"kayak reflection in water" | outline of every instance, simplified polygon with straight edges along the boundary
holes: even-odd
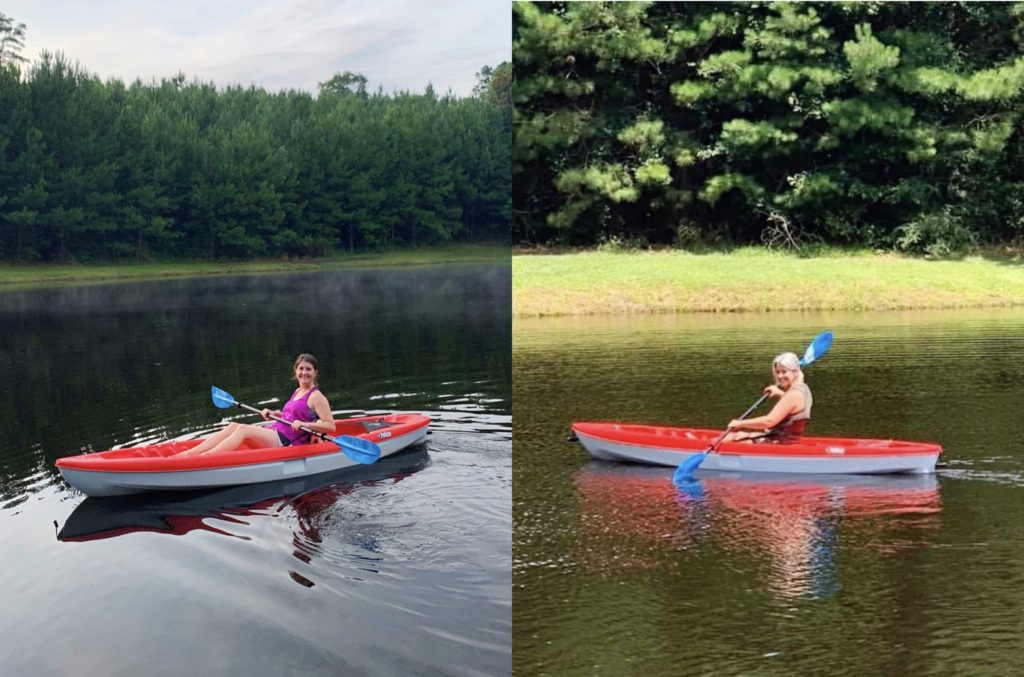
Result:
[[[183,456],[240,449],[245,446],[256,448],[272,448],[308,444],[311,436],[298,428],[301,426],[327,434],[334,434],[335,428],[332,411],[326,398],[319,390],[317,385],[318,365],[315,357],[305,353],[298,356],[293,366],[295,379],[299,385],[281,411],[264,409],[260,412],[266,421],[272,416],[287,419],[291,424],[276,422],[269,427],[231,422],[224,429],[204,440],[200,445],[179,454]]]
[[[811,391],[805,382],[799,359],[795,353],[785,352],[775,357],[772,365],[775,383],[764,388],[764,394],[779,400],[767,415],[746,419],[734,419],[727,425],[730,431],[722,442],[744,441],[757,442],[794,443],[799,441],[804,432],[810,416],[813,399]]]

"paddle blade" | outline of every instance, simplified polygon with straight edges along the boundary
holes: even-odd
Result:
[[[211,394],[213,402],[218,408],[228,408],[236,405],[237,403],[235,399],[227,392],[212,385],[211,390]]]
[[[701,464],[709,452],[705,451],[693,455],[679,465],[673,475],[673,483],[678,486],[692,479],[692,474]]]
[[[819,334],[808,347],[801,361],[801,367],[807,366],[819,359],[829,350],[833,340],[833,335],[831,331],[826,331]]]
[[[706,499],[706,493],[701,481],[697,479],[689,479],[674,483],[680,493],[693,501],[699,502]]]
[[[363,464],[372,464],[380,458],[381,450],[377,444],[361,438],[346,435],[337,437],[330,439],[333,443],[337,444],[346,455],[355,462]]]

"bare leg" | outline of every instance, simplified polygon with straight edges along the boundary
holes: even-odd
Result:
[[[281,446],[281,442],[276,430],[252,425],[239,425],[236,430],[205,453],[211,453],[219,451],[227,451],[239,449],[248,441],[256,442],[258,448],[275,448]]]
[[[232,434],[240,424],[236,422],[230,422],[226,427],[210,436],[204,440],[197,446],[178,455],[191,455],[204,453],[212,448]]]
[[[281,446],[280,440],[275,430],[256,426],[231,422],[226,428],[211,436],[195,447],[178,455],[195,455],[219,451],[240,449],[246,441],[252,441],[257,443],[259,447],[275,448]]]
[[[752,443],[753,439],[751,438],[760,438],[765,434],[761,432],[743,431],[734,431],[736,430],[730,432],[723,438],[722,443],[731,442],[743,442]]]

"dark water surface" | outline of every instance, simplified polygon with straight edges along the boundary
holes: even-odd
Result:
[[[0,675],[339,675],[508,675],[511,662],[511,487],[510,266],[457,265],[114,284],[0,293],[0,594]],[[208,492],[118,499],[87,499],[61,481],[52,463],[62,455],[207,434],[229,419],[210,402],[210,385],[225,388],[243,403],[280,403],[291,391],[290,370],[295,354],[306,351],[319,357],[322,387],[337,417],[389,411],[420,411],[434,419],[426,443],[370,466],[301,480]],[[225,413],[239,420],[256,420],[232,410]]]
[[[1024,643],[1021,625],[1024,603],[1024,312],[1014,311],[854,314],[712,315],[516,321],[513,333],[515,463],[513,501],[514,673],[526,675],[844,674],[1018,674]],[[706,474],[688,491],[675,490],[670,470],[593,461],[580,446],[563,441],[573,420],[614,420],[718,428],[752,404],[769,378],[771,357],[784,350],[799,352],[824,328],[836,332],[831,353],[807,371],[816,398],[809,434],[936,441],[945,447],[937,475],[912,477],[813,477]]]

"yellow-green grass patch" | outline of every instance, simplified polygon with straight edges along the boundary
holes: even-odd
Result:
[[[1019,257],[969,256],[955,260],[930,260],[869,252],[833,252],[813,257],[746,247],[732,252],[697,254],[680,251],[601,252],[588,251],[559,254],[518,254],[513,257],[513,314],[520,317],[617,313],[778,311],[789,310],[870,310],[986,307],[1024,305],[1024,264]]]

